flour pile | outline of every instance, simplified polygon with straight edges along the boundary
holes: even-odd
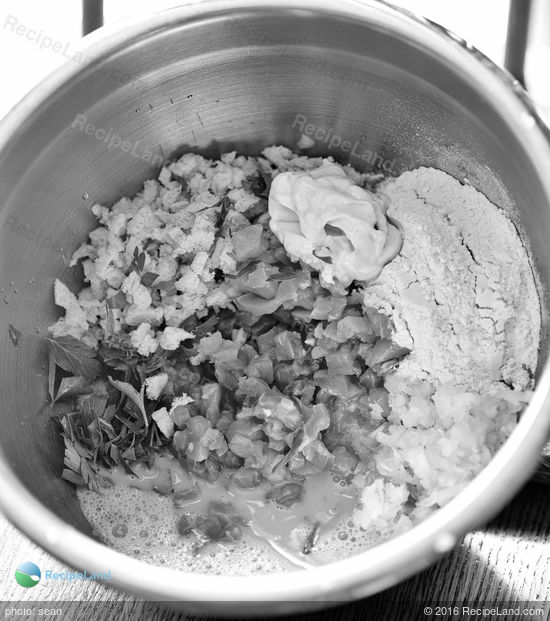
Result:
[[[382,447],[375,459],[378,472],[382,475],[362,492],[363,510],[355,516],[364,527],[388,528],[391,523],[409,527],[409,518],[419,519],[430,509],[449,501],[484,467],[514,427],[523,404],[527,402],[537,359],[541,319],[538,295],[528,257],[512,222],[481,193],[436,169],[420,168],[383,183],[380,189],[391,199],[388,216],[399,222],[405,234],[401,254],[385,267],[377,281],[365,289],[364,304],[386,312],[395,325],[394,342],[412,351],[385,380],[392,414],[374,434]],[[406,508],[411,484],[415,490],[417,508],[410,514]]]

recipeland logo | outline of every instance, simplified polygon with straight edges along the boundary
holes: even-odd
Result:
[[[38,566],[31,562],[22,562],[17,568],[15,572],[15,578],[18,584],[23,587],[28,588],[36,586],[39,582],[41,578],[41,572]]]
[[[54,581],[65,581],[70,582],[88,580],[107,581],[111,579],[111,570],[103,572],[89,573],[85,570],[84,572],[76,572],[68,570],[59,572],[50,570],[41,571],[37,565],[31,562],[22,562],[16,569],[15,574],[15,578],[18,584],[25,588],[30,588],[35,586],[42,580],[43,582]]]

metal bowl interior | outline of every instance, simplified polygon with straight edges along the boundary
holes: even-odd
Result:
[[[307,153],[331,155],[339,162],[392,175],[420,166],[434,166],[472,184],[509,213],[530,252],[540,280],[543,308],[550,285],[550,180],[544,167],[550,159],[548,136],[525,96],[483,57],[440,29],[376,1],[335,0],[262,2],[218,0],[185,6],[91,36],[82,56],[70,61],[17,106],[0,128],[0,364],[1,374],[0,503],[13,522],[33,539],[71,565],[92,571],[113,570],[112,585],[158,600],[195,601],[196,607],[220,613],[296,610],[313,606],[315,601],[344,601],[373,593],[413,573],[449,549],[466,530],[493,515],[529,476],[548,430],[548,321],[544,322],[537,391],[516,432],[483,473],[454,501],[410,532],[347,561],[295,575],[237,578],[175,574],[171,569],[146,566],[106,548],[93,537],[70,485],[61,480],[62,447],[47,404],[47,365],[44,336],[59,313],[53,302],[52,285],[54,277],[77,286],[79,273],[68,267],[68,259],[95,225],[89,209],[96,202],[107,204],[137,191],[144,180],[157,174],[161,161],[191,149],[212,157],[231,150],[255,155],[271,143],[295,147],[302,133],[311,134],[316,144]],[[9,339],[10,323],[23,334],[17,346]]]

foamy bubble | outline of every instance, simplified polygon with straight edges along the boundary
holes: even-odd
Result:
[[[181,537],[177,531],[178,514],[174,509],[171,498],[129,487],[116,486],[99,494],[85,489],[79,489],[77,493],[83,513],[99,536],[106,544],[120,552],[155,565],[166,565],[182,571],[223,575],[247,575],[251,573],[270,573],[291,571],[297,569],[272,550],[269,545],[246,533],[240,542],[209,544],[199,554],[195,553],[196,540],[194,536]]]
[[[164,496],[152,491],[151,478],[129,479],[126,473],[114,471],[110,475],[118,482],[100,494],[81,489],[77,492],[83,512],[98,535],[106,544],[121,552],[157,565],[168,565],[177,569],[199,573],[241,575],[292,571],[302,567],[313,566],[348,557],[367,549],[377,541],[354,523],[351,516],[356,503],[352,491],[340,491],[350,486],[342,478],[325,473],[305,480],[302,500],[290,507],[279,505],[273,501],[265,502],[265,489],[229,491],[223,481],[210,484],[188,481],[189,489],[201,488],[201,498],[184,507],[180,501],[187,493],[184,488],[174,495]],[[188,529],[192,517],[206,510],[211,501],[230,502],[250,523],[250,528],[243,528],[243,538],[235,542],[208,543],[202,546],[196,535]],[[313,549],[309,554],[303,554],[304,545],[321,515],[331,523],[322,527]],[[156,462],[161,469],[181,468],[174,458],[162,456]]]

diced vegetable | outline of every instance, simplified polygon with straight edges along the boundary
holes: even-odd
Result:
[[[212,451],[216,452],[219,455],[223,455],[227,450],[227,444],[225,439],[219,430],[212,428],[209,421],[202,416],[194,416],[185,423],[185,430],[176,432],[173,439],[174,447],[180,456],[184,456],[192,461],[201,462],[206,460]]]
[[[302,416],[293,400],[281,394],[276,389],[272,389],[262,395],[259,400],[254,412],[256,416],[266,419],[272,418],[281,421],[289,430],[294,430],[298,427],[302,420]]]
[[[313,292],[310,287],[302,288],[298,290],[296,295],[290,298],[283,301],[283,308],[288,309],[305,309],[309,310],[313,308],[315,298]]]
[[[245,488],[250,488],[257,487],[260,483],[262,479],[261,475],[259,471],[251,468],[240,468],[239,470],[232,474],[231,481],[240,487]]]
[[[273,299],[277,293],[278,287],[277,282],[269,280],[269,277],[278,272],[277,268],[263,262],[260,262],[253,271],[249,273],[247,278],[244,284],[250,293],[257,295],[267,300]]]
[[[327,320],[332,321],[340,318],[346,306],[347,301],[346,297],[328,296],[321,297],[317,297],[314,304],[314,307],[310,315],[312,319],[321,320]]]
[[[298,483],[284,483],[278,486],[266,493],[266,500],[272,500],[276,503],[283,506],[288,507],[301,500],[303,493],[303,486]]]
[[[339,345],[335,340],[322,336],[316,340],[316,346],[312,348],[311,356],[315,359],[325,357],[327,353],[333,352],[338,349]]]
[[[282,301],[278,294],[272,299],[265,299],[257,295],[248,293],[239,297],[236,301],[240,309],[247,311],[256,316],[268,315],[273,313],[281,305]]]
[[[276,349],[276,355],[279,360],[295,360],[299,361],[303,359],[305,353],[302,345],[302,341],[299,334],[286,330],[280,333],[274,338]]]
[[[385,339],[391,339],[393,332],[393,325],[389,317],[379,312],[375,309],[366,307],[364,311],[372,328],[374,333],[379,337]]]
[[[263,234],[263,227],[259,224],[255,224],[239,230],[232,234],[232,239],[235,255],[238,261],[242,262],[260,257],[268,248],[268,243]]]
[[[257,357],[249,363],[244,372],[250,377],[256,377],[263,380],[265,382],[270,385],[273,383],[273,362],[267,355],[263,355]]]
[[[232,363],[237,361],[240,344],[227,339],[224,339],[219,331],[215,331],[212,335],[201,338],[197,348],[198,352],[196,356],[191,359],[192,364],[198,364],[204,360],[208,360],[214,362]]]
[[[399,359],[409,352],[407,349],[399,346],[391,341],[384,339],[382,339],[377,341],[367,352],[364,356],[364,361],[367,366],[372,367],[377,364],[383,363],[395,359]]]
[[[310,462],[306,460],[303,454],[297,454],[292,457],[288,463],[288,470],[296,477],[302,478],[306,478],[313,475],[318,474],[320,471],[317,466]]]
[[[368,462],[376,452],[379,445],[371,430],[358,425],[351,437],[351,447],[356,455],[364,462]]]
[[[212,425],[216,424],[219,418],[221,401],[223,390],[221,384],[214,382],[206,382],[201,387],[201,399],[199,404],[199,408],[201,412]]]
[[[320,403],[314,405],[310,408],[305,409],[306,420],[299,436],[299,442],[293,450],[297,452],[302,451],[309,445],[315,442],[318,438],[320,433],[328,428],[330,424],[330,418],[328,410],[325,404]]]
[[[359,462],[356,456],[355,456],[343,446],[338,446],[331,450],[334,457],[334,461],[331,467],[331,471],[341,476],[346,476],[353,472]]]
[[[283,330],[280,326],[276,326],[267,332],[257,336],[256,340],[260,354],[270,354],[275,348],[274,342],[276,335],[283,331]]]
[[[361,375],[359,380],[362,385],[369,390],[376,388],[382,385],[383,381],[382,377],[378,376],[371,368],[367,368],[365,372]]]
[[[311,276],[309,272],[301,272],[295,277],[281,281],[277,294],[281,301],[289,304],[293,302],[295,304],[299,297],[300,292],[307,288],[311,282]],[[289,305],[288,308],[292,308],[292,305]]]
[[[176,427],[180,430],[184,428],[186,423],[191,417],[190,409],[186,406],[177,406],[171,409],[169,413],[170,417],[173,421]]]
[[[293,309],[293,315],[297,321],[299,321],[303,323],[311,323],[310,311],[306,309],[309,308],[309,304],[307,308],[297,308]]]
[[[353,338],[357,338],[363,341],[368,341],[371,337],[372,333],[369,325],[362,316],[347,316],[337,321],[336,340],[341,343],[348,341]]]
[[[320,439],[316,439],[305,447],[302,451],[303,455],[307,462],[315,467],[318,472],[326,471],[331,469],[334,457]]]
[[[172,497],[172,502],[176,508],[181,508],[188,505],[192,504],[196,502],[200,499],[200,488],[196,487],[198,488],[188,489],[183,491],[179,491],[175,493]]]
[[[265,392],[269,390],[269,385],[264,381],[255,377],[241,377],[239,380],[239,384],[236,396],[238,398],[242,398],[243,400],[247,397],[255,401],[257,401]]]
[[[235,433],[232,437],[229,443],[229,447],[232,452],[238,456],[244,459],[245,467],[250,468],[261,469],[265,467],[268,462],[267,449],[267,443],[259,440],[253,441],[241,433]]]
[[[327,371],[322,370],[315,373],[314,379],[319,386],[328,393],[332,395],[337,396],[343,399],[352,399],[360,395],[364,390],[354,382],[349,375],[333,374]]]
[[[224,387],[231,391],[235,390],[238,385],[238,380],[241,373],[237,373],[235,369],[230,369],[226,364],[217,363],[215,366],[215,376],[218,382]]]
[[[201,516],[196,520],[195,527],[210,541],[234,541],[239,540],[242,536],[242,527],[247,523],[237,512],[231,503],[211,502],[205,515]]]
[[[328,353],[324,356],[329,370],[344,375],[358,375],[360,372],[360,366],[356,361],[356,357],[352,352],[350,348],[345,346],[342,346],[336,351]]]
[[[315,384],[310,380],[301,379],[290,382],[285,388],[285,393],[289,395],[300,399],[303,405],[309,405],[312,401],[317,388]]]
[[[219,479],[221,467],[221,460],[217,458],[215,459],[208,458],[204,461],[199,462],[188,459],[186,463],[186,467],[188,471],[209,482],[213,482]]]
[[[288,434],[288,428],[286,428],[280,420],[274,419],[267,419],[262,426],[262,430],[265,434],[270,440],[279,441],[286,441]]]
[[[387,419],[390,413],[389,398],[388,392],[383,388],[375,388],[370,390],[368,395],[369,409],[370,415],[379,419]]]
[[[193,529],[193,525],[188,515],[182,515],[179,519],[177,525],[177,530],[180,536],[186,536],[191,533]]]

